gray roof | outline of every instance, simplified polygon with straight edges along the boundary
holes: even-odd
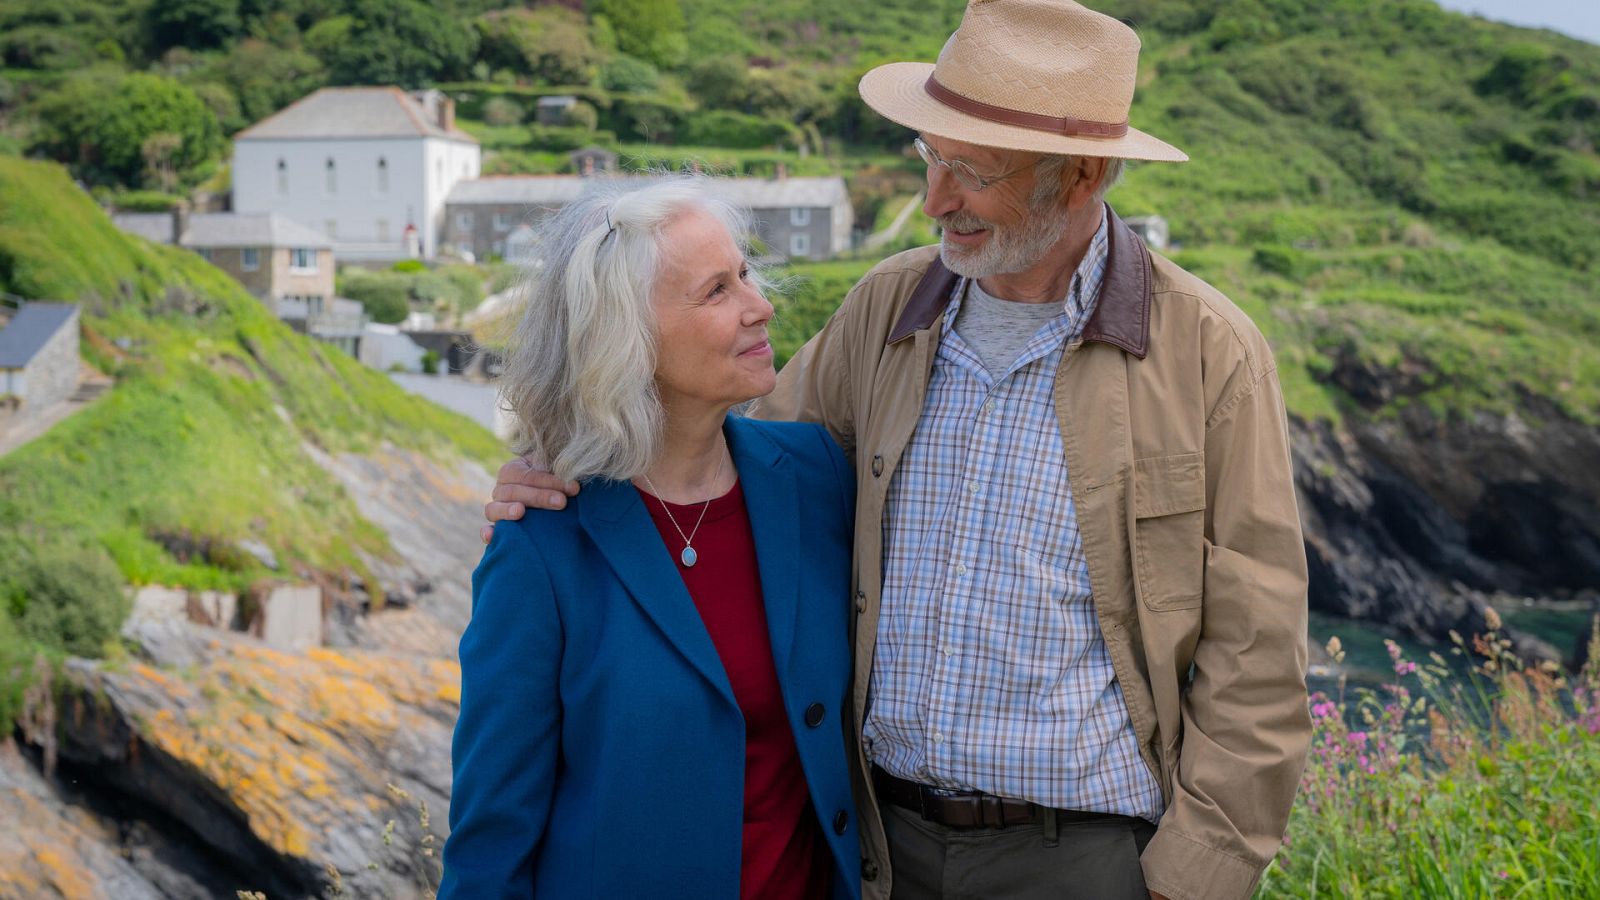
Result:
[[[78,306],[73,304],[31,302],[23,305],[0,333],[0,368],[20,369],[26,366],[51,338],[78,315]]]
[[[237,134],[234,141],[266,140],[433,137],[477,144],[476,139],[457,128],[444,129],[414,96],[396,87],[346,87],[320,89]]]
[[[180,246],[209,248],[226,247],[283,247],[331,249],[334,243],[322,232],[274,213],[213,213],[191,215],[187,228],[179,240]]]
[[[119,229],[154,242],[164,244],[173,244],[176,217],[170,212],[150,213],[138,213],[118,212],[111,215],[113,222]]]
[[[832,207],[839,204],[848,204],[848,195],[843,179],[837,176],[822,177],[791,177],[779,179],[741,178],[715,178],[713,183],[731,202],[748,209]],[[456,183],[446,199],[449,204],[557,206],[575,200],[593,179],[574,175],[553,176],[505,176],[464,180]],[[649,176],[621,176],[641,180]]]

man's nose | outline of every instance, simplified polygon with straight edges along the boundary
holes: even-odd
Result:
[[[924,213],[935,220],[956,211],[961,207],[961,190],[951,171],[942,164],[928,167],[927,178],[928,189],[923,206]]]

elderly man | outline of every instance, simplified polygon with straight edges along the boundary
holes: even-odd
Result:
[[[1253,323],[1215,289],[1147,249],[1101,200],[1127,160],[1185,161],[1184,153],[1127,125],[1140,43],[1126,25],[1066,0],[974,0],[935,64],[893,63],[868,72],[859,91],[877,112],[920,133],[914,145],[928,166],[925,211],[943,226],[941,245],[895,255],[866,274],[823,330],[795,356],[755,415],[822,422],[852,457],[857,471],[855,687],[849,701],[858,733],[865,897],[1243,898],[1249,894],[1283,836],[1311,731],[1305,692],[1306,573],[1281,395],[1270,350]],[[485,513],[493,520],[561,502],[554,480],[513,461]]]

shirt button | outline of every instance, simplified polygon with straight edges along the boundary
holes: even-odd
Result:
[[[942,651],[945,657],[950,658],[955,655],[955,651],[953,647],[945,646]]]
[[[958,576],[962,576],[967,575],[968,569],[964,563],[958,563],[955,568],[955,571]]]
[[[933,738],[933,742],[937,745],[942,745],[945,739],[942,733],[936,733],[932,736]]]
[[[979,483],[973,479],[972,481],[968,481],[967,486],[969,493],[976,495],[979,493],[980,489]]]

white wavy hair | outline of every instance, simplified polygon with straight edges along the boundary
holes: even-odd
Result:
[[[678,174],[642,179],[594,179],[584,193],[537,227],[533,258],[523,274],[523,307],[508,349],[506,367],[499,382],[502,404],[514,415],[513,451],[543,461],[557,477],[571,481],[596,477],[625,481],[645,472],[658,454],[664,427],[664,413],[656,387],[656,327],[651,301],[661,262],[663,229],[676,217],[695,209],[718,220],[743,247],[752,231],[748,214],[722,198],[708,175]]]

